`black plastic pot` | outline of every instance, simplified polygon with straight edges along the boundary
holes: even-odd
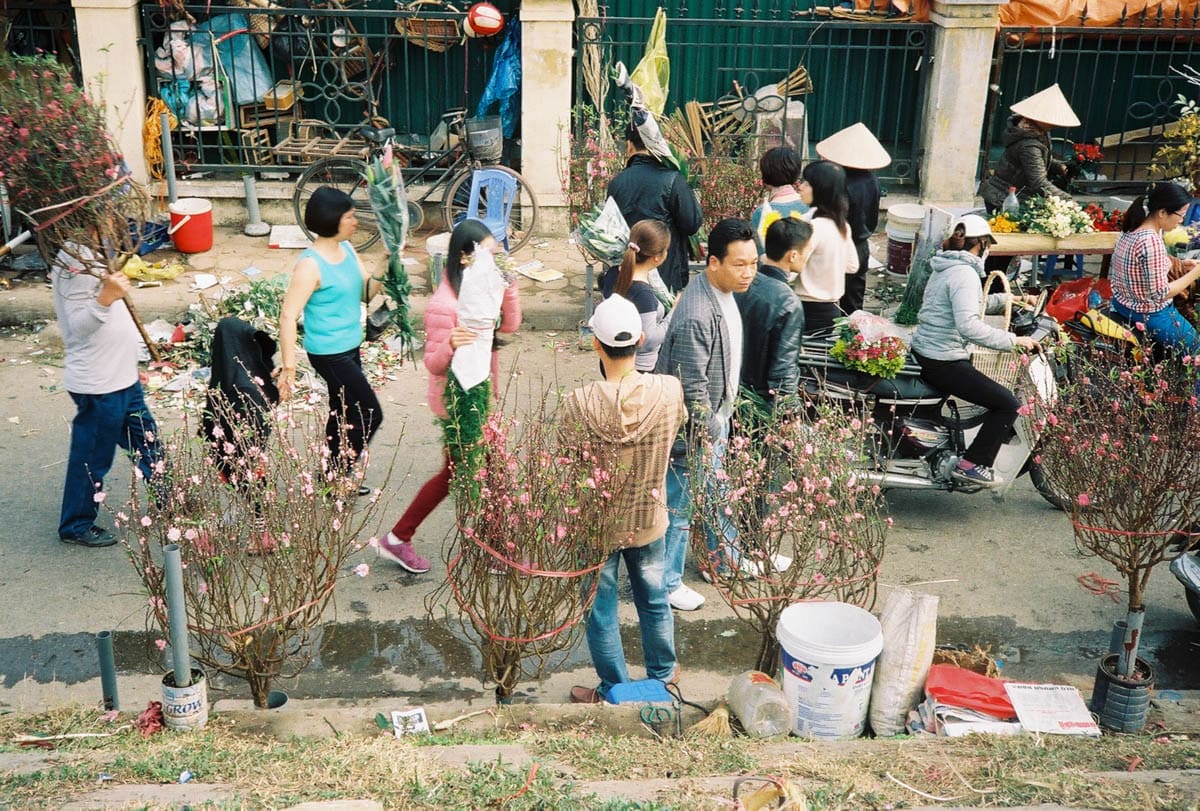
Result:
[[[1127,678],[1117,674],[1118,655],[1111,654],[1104,657],[1099,665],[1089,709],[1097,715],[1100,726],[1111,731],[1126,733],[1139,733],[1145,725],[1150,702],[1150,694],[1154,681],[1153,668],[1144,660],[1138,657],[1135,662],[1134,678]]]

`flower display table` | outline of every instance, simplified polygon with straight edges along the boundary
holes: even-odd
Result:
[[[996,256],[1031,256],[1092,255],[1111,256],[1121,232],[1107,231],[1075,234],[1060,239],[1048,235],[1022,232],[993,234],[997,243],[991,247],[990,254]],[[1101,265],[1101,276],[1107,276],[1108,259]],[[1038,264],[1035,260],[1035,271],[1033,282],[1037,282]]]

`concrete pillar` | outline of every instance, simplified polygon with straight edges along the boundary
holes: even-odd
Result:
[[[998,22],[998,6],[1008,0],[933,0],[930,21],[934,24],[933,63],[927,77],[926,99],[923,118],[924,128],[920,167],[921,202],[951,208],[964,208],[973,206],[978,181],[976,171],[985,114],[993,48]]]
[[[144,59],[137,40],[140,27],[137,0],[71,0],[75,11],[83,82],[93,97],[103,101],[109,129],[132,172],[135,179],[144,184],[148,180],[142,134],[145,112]]]
[[[521,173],[529,182],[540,203],[539,228],[543,233],[563,233],[567,226],[567,211],[559,165],[559,153],[567,147],[567,135],[571,127],[572,45],[574,9],[572,0],[522,0],[520,14],[522,29],[522,124]]]

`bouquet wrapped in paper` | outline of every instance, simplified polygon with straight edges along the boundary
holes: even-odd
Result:
[[[575,235],[577,242],[589,254],[609,266],[619,265],[628,246],[630,229],[614,199],[609,196],[602,206],[598,206],[580,216],[580,223]]]
[[[829,355],[838,360],[847,368],[885,379],[894,379],[905,365],[908,349],[907,335],[904,330],[885,318],[858,309],[848,317],[835,321],[838,338],[830,350]]]

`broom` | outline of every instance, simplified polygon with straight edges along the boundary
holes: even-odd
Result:
[[[730,712],[727,704],[722,700],[707,716],[688,728],[687,733],[688,737],[705,737],[726,738],[733,737],[733,731],[730,720]]]

